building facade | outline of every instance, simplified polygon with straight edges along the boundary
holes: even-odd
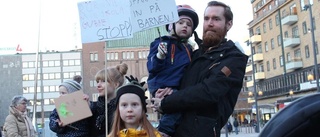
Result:
[[[258,112],[262,121],[266,122],[280,109],[286,104],[298,98],[318,92],[317,91],[316,84],[308,80],[308,76],[313,75],[315,78],[315,67],[313,66],[320,64],[314,62],[314,48],[315,50],[317,60],[319,60],[318,42],[317,39],[312,39],[312,31],[314,32],[314,36],[318,38],[320,34],[319,26],[316,25],[320,24],[319,0],[311,0],[310,4],[308,0],[251,0],[253,15],[253,20],[248,23],[250,37],[246,41],[251,50],[251,57],[246,70],[246,78],[244,91],[248,93],[259,94],[257,95],[258,105]],[[310,9],[314,14],[310,20]],[[306,9],[307,5],[312,5],[311,8]],[[254,107],[254,101],[249,101]]]
[[[9,107],[11,103],[12,98],[16,95],[22,95],[23,91],[21,90],[23,89],[22,82],[22,77],[21,79],[22,71],[21,56],[17,55],[2,55],[0,58],[1,62],[0,63],[0,77],[1,75],[0,82],[0,91],[1,95],[0,104],[0,126],[4,125],[5,119],[6,117],[9,113]]]

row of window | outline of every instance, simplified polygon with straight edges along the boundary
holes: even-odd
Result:
[[[59,90],[59,86],[58,85],[56,86],[43,86],[43,92],[58,92]],[[23,87],[23,93],[34,93],[35,92],[35,88],[33,87]],[[40,87],[37,87],[37,93],[40,93],[41,92]]]
[[[135,58],[134,53],[134,51],[125,51],[123,52],[122,53],[122,59],[133,59]],[[117,52],[107,52],[106,56],[107,60],[118,60],[119,58],[119,56]],[[139,51],[138,53],[138,57],[139,59],[143,59],[147,58],[147,57],[149,53],[149,51]],[[98,61],[98,52],[93,52],[91,53],[90,54],[90,61],[93,62],[94,62]]]
[[[42,61],[38,63],[38,67],[40,68],[41,67],[60,67],[61,65],[61,61],[59,60],[54,60],[50,61]],[[81,65],[81,63],[80,59],[74,59],[72,60],[63,60],[62,62],[64,67],[65,66],[77,66]],[[35,61],[25,61],[27,62],[23,62],[22,65],[23,68],[35,68],[35,63],[36,65]]]
[[[43,80],[48,80],[61,79],[61,74],[60,72],[58,73],[44,73],[40,74],[36,77],[38,77],[38,80],[40,80],[40,76],[42,75]],[[81,72],[63,72],[63,79],[69,79],[76,75],[81,75]],[[23,77],[23,81],[31,81],[35,80],[35,74],[24,74]]]

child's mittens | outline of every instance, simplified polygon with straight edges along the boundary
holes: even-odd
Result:
[[[156,56],[157,56],[157,58],[161,59],[165,59],[166,55],[168,51],[167,50],[167,43],[165,42],[161,42],[158,46],[158,52]]]

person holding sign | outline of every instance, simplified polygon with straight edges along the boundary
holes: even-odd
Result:
[[[148,58],[147,67],[149,72],[148,83],[148,87],[153,97],[157,89],[162,88],[169,87],[175,90],[179,89],[178,88],[186,66],[191,62],[191,56],[193,48],[188,43],[188,39],[191,37],[198,25],[198,16],[196,12],[188,5],[178,5],[177,7],[179,18],[177,22],[170,24],[166,25],[166,28],[170,35],[161,37],[154,40],[150,45],[150,52]],[[180,114],[164,114],[160,120],[160,123],[158,129],[162,134],[172,136],[178,123],[178,119],[180,118]]]
[[[77,137],[87,137],[89,134],[89,118],[83,119],[79,121],[66,125],[64,125],[62,121],[60,119],[58,113],[58,111],[64,111],[63,108],[55,108],[50,115],[50,121],[49,126],[52,131],[56,133],[58,137],[64,137],[68,136]],[[66,80],[59,86],[59,90],[60,96],[64,96],[64,95],[72,93],[78,91],[82,89],[82,87],[77,81],[73,80]]]
[[[97,137],[106,137],[107,133],[106,132],[106,124],[105,117],[108,121],[108,131],[109,133],[112,126],[113,115],[115,111],[116,107],[116,99],[115,101],[116,94],[115,89],[123,85],[124,81],[124,77],[126,74],[128,69],[128,65],[124,63],[118,65],[106,68],[101,70],[96,74],[95,79],[97,83],[97,89],[99,93],[99,96],[96,102],[91,102],[90,104],[90,108],[93,114],[93,116],[90,121],[90,127],[92,128],[90,131],[90,136]],[[107,112],[107,117],[106,117],[105,102],[105,94],[107,94]],[[105,78],[106,72],[107,74],[107,78]]]
[[[133,78],[133,76],[129,76],[132,78],[125,77],[130,81],[130,83],[120,87],[116,91],[117,95],[116,96],[116,101],[117,107],[114,116],[113,124],[112,129],[108,137],[162,137],[159,133],[151,124],[147,118],[146,114],[147,110],[146,106],[147,106],[145,94],[145,90],[143,87],[144,83],[138,83],[137,78]]]
[[[156,94],[159,98],[152,99],[154,102],[154,108],[163,113],[182,113],[181,119],[173,137],[220,137],[220,131],[227,122],[230,115],[232,114],[240,92],[243,85],[243,80],[247,63],[248,57],[236,46],[234,42],[225,38],[228,32],[231,28],[233,24],[233,14],[229,6],[219,1],[210,1],[207,6],[204,12],[203,35],[203,40],[198,49],[193,52],[192,60],[185,72],[181,81],[180,90],[168,96],[165,96],[167,92],[172,93],[170,89],[159,89]]]

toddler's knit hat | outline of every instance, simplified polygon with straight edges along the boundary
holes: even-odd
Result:
[[[82,87],[77,81],[73,80],[68,80],[64,81],[63,83],[60,83],[62,84],[58,87],[63,86],[67,89],[68,93],[72,93],[76,91],[78,91],[82,89]]]

